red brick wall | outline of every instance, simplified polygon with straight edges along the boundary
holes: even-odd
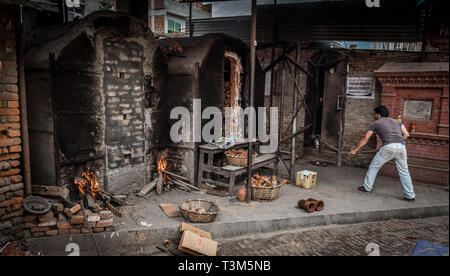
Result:
[[[155,21],[154,19],[155,28],[154,32],[160,32],[164,33],[165,29],[165,16],[163,15],[155,15]]]
[[[439,131],[438,135],[445,135],[449,136],[449,88],[445,87],[443,90],[441,106],[440,115],[440,122],[438,126]]]
[[[15,31],[14,20],[14,9],[10,6],[0,5],[0,245],[11,237],[18,239],[23,237],[23,227],[21,217],[23,213],[22,206],[24,191],[24,186],[22,182],[21,159],[21,133],[18,86],[18,77],[16,51]]]
[[[414,181],[426,182],[438,184],[448,185],[449,138],[448,133],[448,72],[424,72],[420,73],[402,72],[394,73],[378,73],[378,78],[382,85],[381,103],[387,106],[392,113],[391,117],[396,117],[400,114],[404,114],[404,102],[407,100],[415,100],[432,101],[431,120],[410,118],[404,117],[403,123],[407,129],[410,129],[412,123],[416,123],[416,130],[407,141],[408,160],[411,176]],[[396,176],[396,171],[393,164],[387,164],[379,173],[391,176]]]

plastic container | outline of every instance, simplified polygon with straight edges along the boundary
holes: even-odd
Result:
[[[308,189],[312,188],[316,186],[316,184],[318,173],[313,171],[304,170],[302,171],[297,172],[296,181],[296,185],[304,188]]]

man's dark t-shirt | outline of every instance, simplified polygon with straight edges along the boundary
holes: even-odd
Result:
[[[369,128],[370,131],[376,131],[380,136],[383,142],[383,146],[393,143],[399,143],[406,144],[406,143],[403,137],[401,127],[403,123],[394,119],[386,117],[382,117],[371,124]]]

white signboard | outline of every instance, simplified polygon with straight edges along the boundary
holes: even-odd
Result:
[[[67,7],[70,8],[77,7],[75,8],[80,8],[80,0],[66,0],[65,2]]]
[[[365,77],[350,77],[348,78],[347,87],[347,97],[351,98],[368,99],[374,99],[375,97],[375,78]]]

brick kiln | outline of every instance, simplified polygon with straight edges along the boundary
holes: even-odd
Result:
[[[55,27],[26,36],[26,75],[30,141],[32,185],[65,186],[77,194],[77,190],[73,188],[74,179],[89,169],[95,170],[100,187],[105,190],[117,193],[128,193],[142,187],[150,180],[155,161],[152,155],[154,149],[166,144],[166,120],[164,86],[166,68],[162,54],[151,32],[145,23],[125,14],[101,11],[92,14],[80,21]]]
[[[250,52],[246,44],[239,40],[223,34],[209,34],[204,36],[189,38],[174,38],[159,40],[158,43],[165,54],[168,66],[168,75],[167,96],[170,100],[167,106],[169,115],[171,109],[178,106],[185,107],[192,113],[194,109],[194,99],[201,99],[201,111],[210,106],[215,106],[223,111],[225,107],[240,107],[244,108],[249,105],[248,101],[250,76]],[[198,163],[198,142],[182,142],[169,145],[165,152],[159,153],[167,156],[168,170],[177,171],[189,179],[191,183],[195,183]],[[264,107],[264,88],[265,76],[257,60],[256,63],[255,92],[255,107]],[[230,129],[223,128],[223,136],[230,137],[238,137],[238,132],[236,118],[232,113]],[[195,119],[191,115],[191,138],[192,136],[192,126]],[[209,121],[203,119],[202,126]],[[169,121],[170,125],[177,120]]]

